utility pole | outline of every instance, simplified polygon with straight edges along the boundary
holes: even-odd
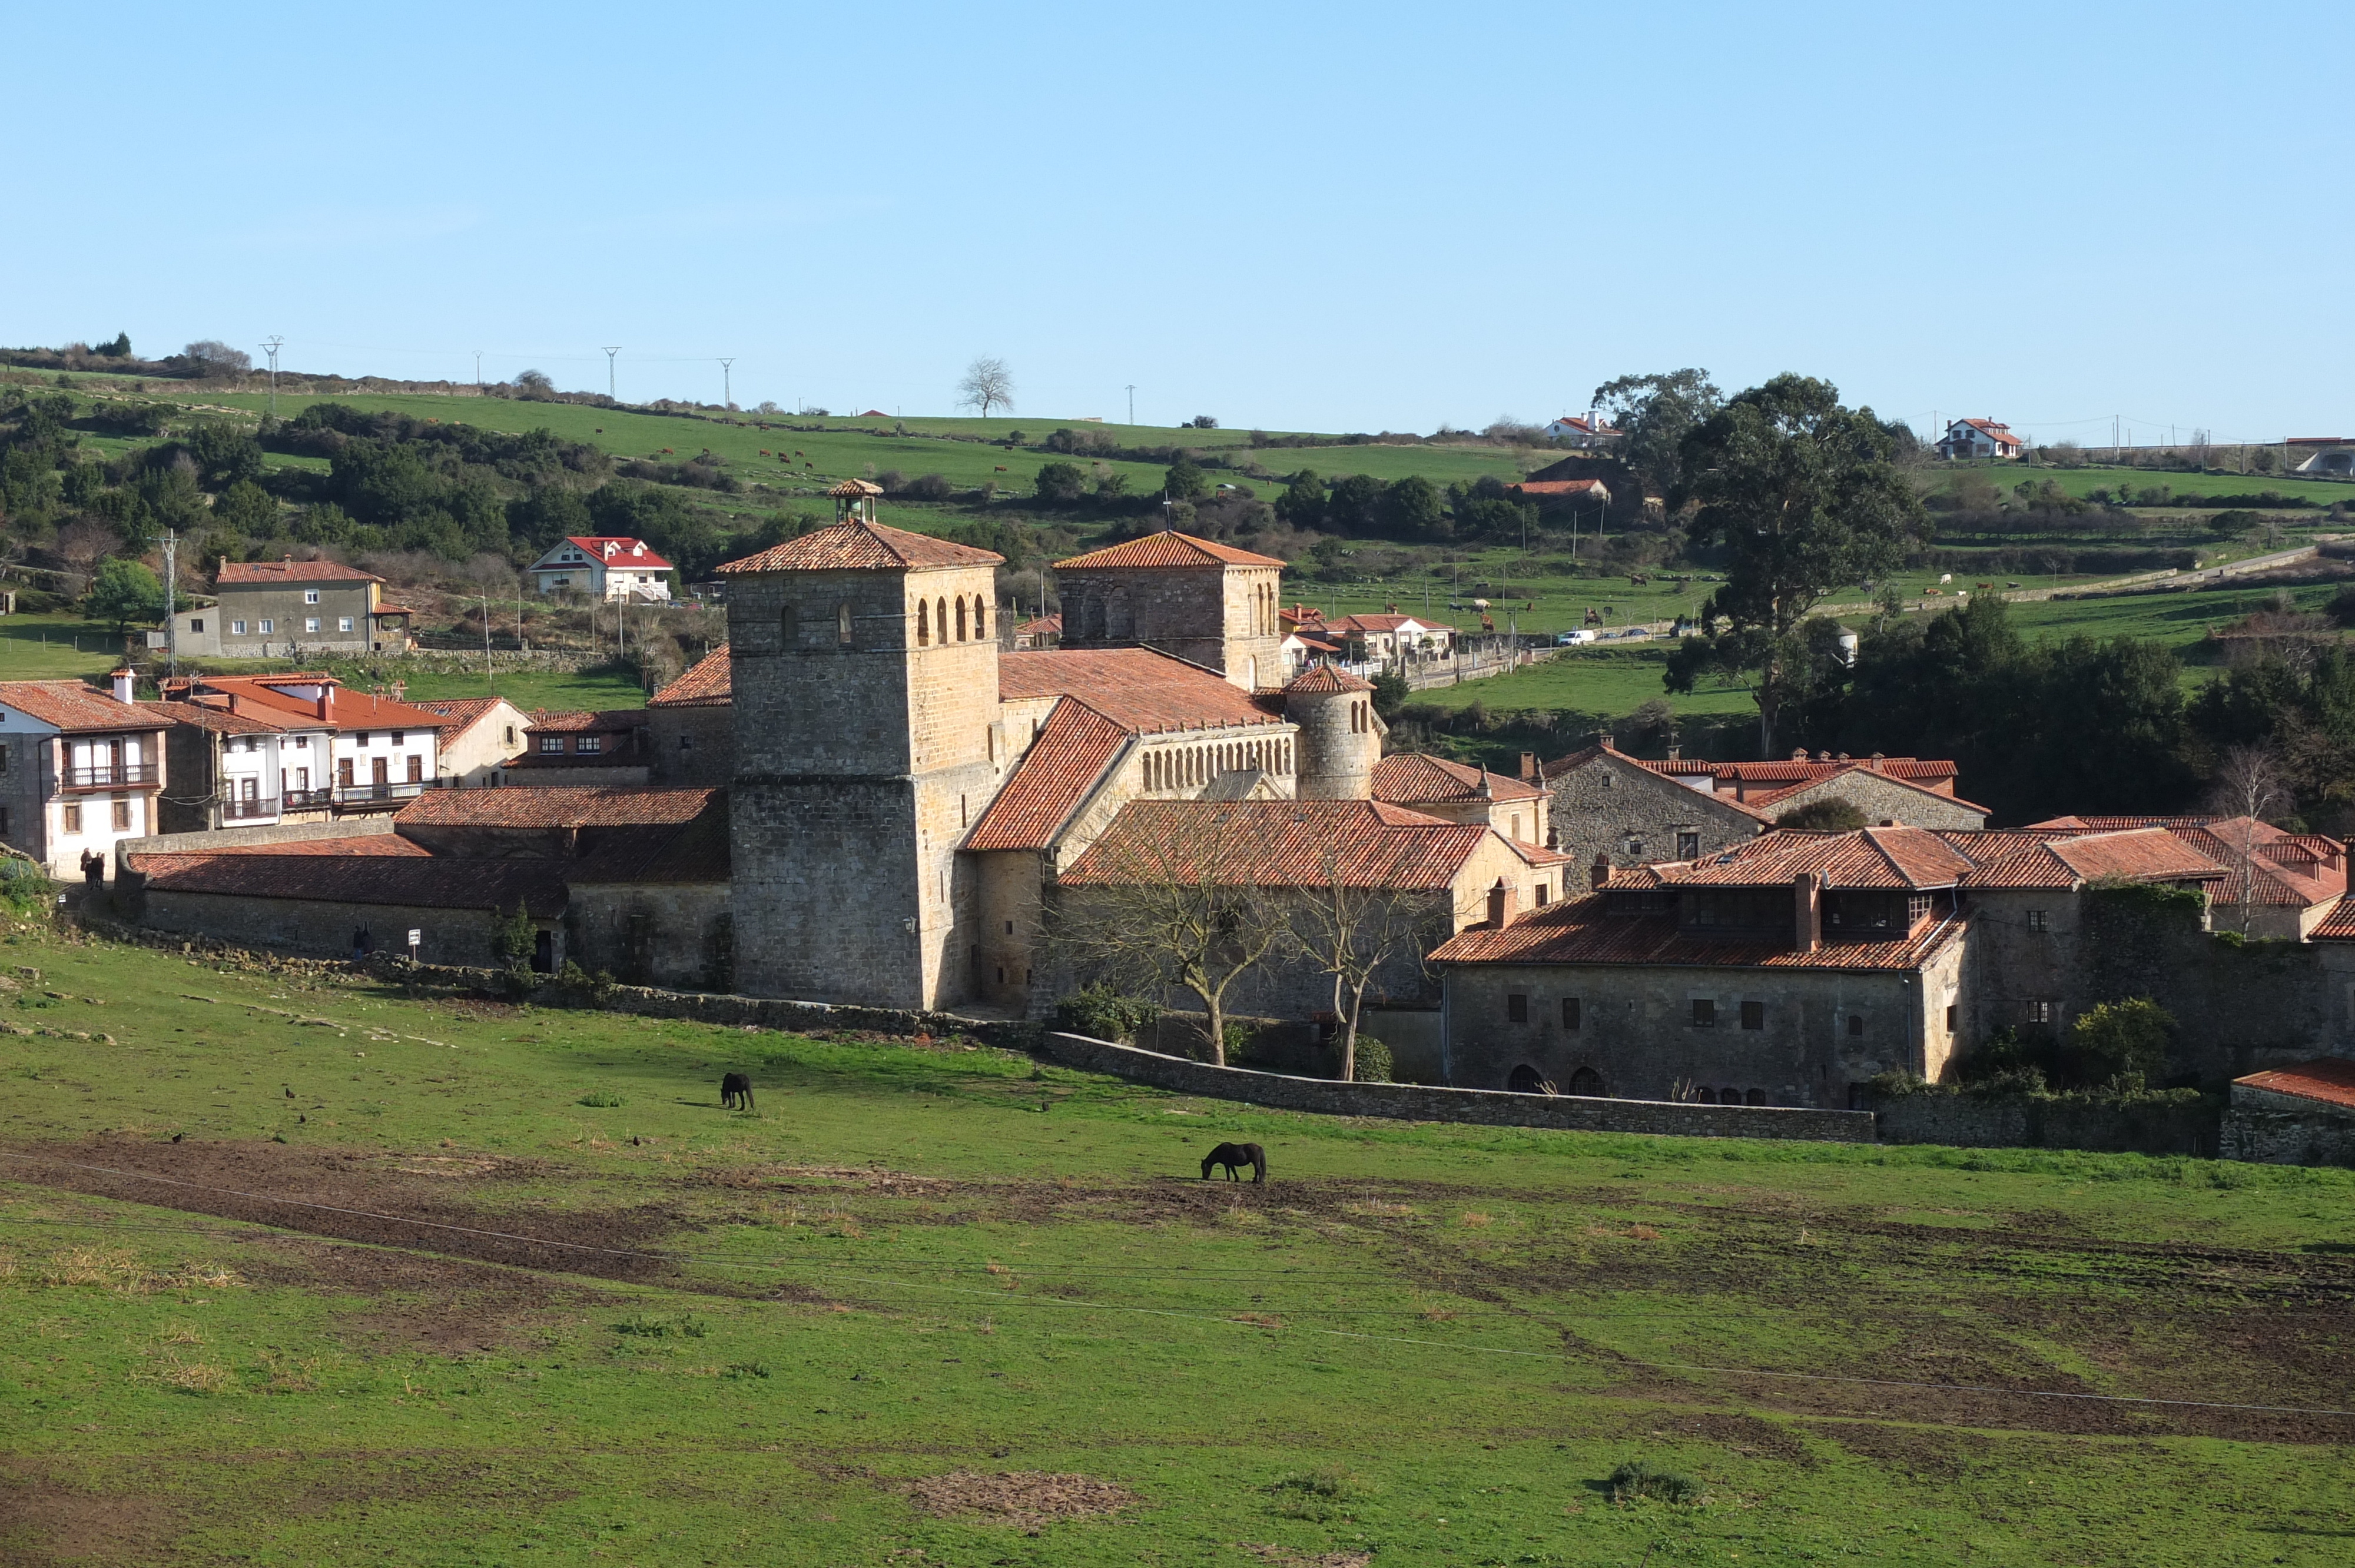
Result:
[[[176,677],[176,532],[167,527],[164,544],[166,599],[167,675]]]
[[[721,357],[718,360],[723,366],[723,408],[732,408],[732,384],[730,377],[732,364],[732,357]]]
[[[481,365],[483,351],[478,349],[474,352],[475,375],[474,382],[479,395],[483,385]]]
[[[487,594],[481,596],[484,611],[484,634],[486,683],[492,677],[491,637],[489,617],[489,601]]]
[[[276,418],[275,391],[275,380],[278,369],[279,351],[283,340],[281,336],[274,335],[264,341],[263,346],[269,359],[269,415],[273,421]]]
[[[618,354],[620,345],[607,345],[602,348],[609,355],[609,397],[617,401],[615,387],[615,357]]]
[[[1129,384],[1126,387],[1128,401],[1128,423],[1133,427],[1135,422],[1135,417],[1134,396],[1135,389],[1135,384]]]

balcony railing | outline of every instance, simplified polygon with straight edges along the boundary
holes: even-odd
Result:
[[[339,806],[355,806],[412,800],[434,786],[432,782],[387,782],[336,786],[333,791],[334,802]]]
[[[221,817],[224,821],[248,821],[280,816],[280,802],[277,797],[258,797],[246,799],[228,799],[221,801]]]
[[[160,782],[160,767],[142,762],[71,767],[63,769],[63,786],[68,789],[107,789],[156,784]]]
[[[333,803],[333,789],[325,788],[314,789],[288,789],[283,794],[283,806],[287,810],[325,808]]]

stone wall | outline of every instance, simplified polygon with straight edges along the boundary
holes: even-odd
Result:
[[[1829,800],[1841,800],[1856,807],[1869,825],[1891,824],[1932,829],[1978,831],[1986,827],[1986,811],[1969,803],[1901,782],[1864,767],[1839,772],[1776,800],[1771,808],[1760,808],[1775,819],[1804,805]]]
[[[732,703],[709,705],[650,706],[646,711],[645,729],[651,754],[648,759],[652,782],[671,786],[727,786],[735,770],[735,737]]]
[[[406,930],[421,930],[422,959],[429,964],[487,967],[496,962],[491,941],[497,918],[491,911],[435,908],[282,898],[252,898],[210,894],[149,890],[143,895],[142,923],[158,931],[315,956],[348,956],[354,928],[368,927],[377,949],[406,951]]]
[[[139,854],[199,853],[211,850],[358,837],[396,832],[397,822],[393,814],[379,813],[332,821],[255,825],[250,827],[161,834],[121,841],[116,846],[116,870],[120,875],[126,857]]]
[[[631,985],[730,991],[734,986],[734,930],[728,883],[709,884],[576,884],[570,887],[565,916],[564,954],[590,971],[602,970]]]
[[[2236,1086],[2232,1103],[2222,1118],[2220,1157],[2240,1160],[2283,1164],[2355,1166],[2355,1113],[2337,1111],[2309,1101],[2296,1108],[2286,1105],[2291,1097],[2269,1096],[2248,1097]]]
[[[1111,567],[1060,572],[1059,591],[1064,609],[1063,648],[1149,645],[1223,674],[1245,691],[1281,683],[1281,633],[1269,614],[1279,601],[1280,569],[1273,567]]]
[[[1064,1065],[1188,1094],[1312,1113],[1587,1131],[1869,1142],[1874,1138],[1870,1113],[1771,1107],[1721,1107],[1518,1094],[1397,1084],[1361,1084],[1288,1076],[1204,1064],[1050,1031],[1037,1047],[1039,1054]]]
[[[1982,1097],[1967,1093],[1929,1092],[1879,1098],[1874,1107],[1881,1141],[1966,1147],[2022,1147],[2217,1157],[2219,1152],[2219,1110],[2211,1101],[2190,1105],[2122,1105],[2012,1095]]]
[[[1599,854],[1622,866],[1688,858],[1683,834],[1692,834],[1691,853],[1708,854],[1748,842],[1763,829],[1760,819],[1740,808],[1659,775],[1622,756],[1606,751],[1576,768],[1550,776],[1552,843],[1573,860],[1569,874],[1582,879]]]

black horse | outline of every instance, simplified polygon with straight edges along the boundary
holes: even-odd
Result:
[[[1201,1162],[1201,1179],[1209,1179],[1212,1168],[1225,1166],[1229,1181],[1240,1181],[1239,1168],[1247,1165],[1254,1169],[1253,1182],[1264,1182],[1266,1175],[1267,1162],[1264,1150],[1256,1143],[1237,1144],[1229,1142],[1218,1145]]]
[[[722,1107],[750,1111],[755,1110],[752,1089],[748,1074],[731,1072],[724,1075],[720,1088]]]

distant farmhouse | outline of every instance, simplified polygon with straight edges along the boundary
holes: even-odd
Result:
[[[381,600],[382,577],[325,559],[297,561],[289,556],[276,562],[220,562],[214,586],[216,603],[179,612],[174,623],[177,652],[182,657],[287,658],[410,652],[414,647],[411,609]]]
[[[562,591],[577,591],[596,599],[665,602],[671,599],[669,577],[673,566],[640,539],[619,536],[570,536],[559,541],[527,568],[539,593],[544,596]]]
[[[2016,460],[2025,455],[2025,444],[2011,433],[2008,425],[1987,418],[1963,418],[1951,421],[1936,447],[1941,456],[1950,459],[1992,458],[2001,460]]]
[[[1623,432],[1608,425],[1598,410],[1582,417],[1566,416],[1550,422],[1543,430],[1550,439],[1583,450],[1597,450],[1614,444],[1621,439]]]

